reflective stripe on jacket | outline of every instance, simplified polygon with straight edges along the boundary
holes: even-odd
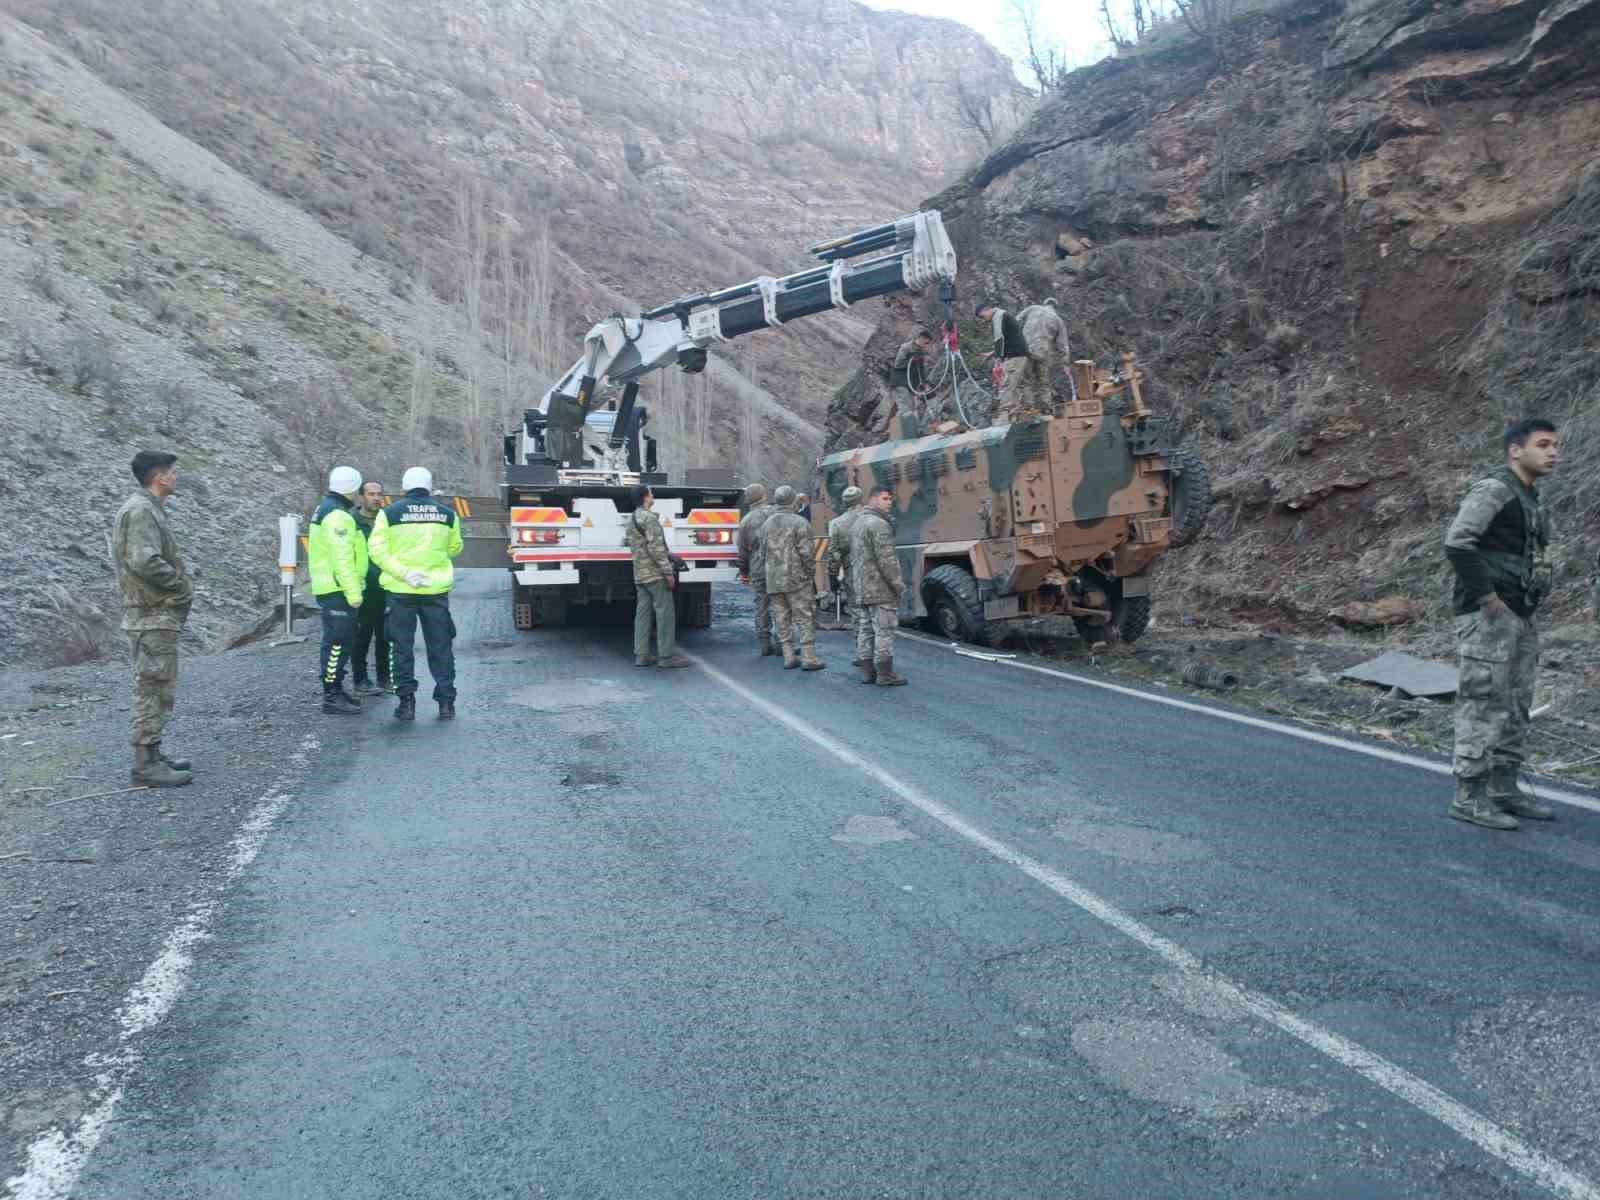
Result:
[[[368,541],[370,555],[380,568],[380,584],[385,592],[415,595],[437,595],[450,591],[453,584],[453,558],[461,553],[463,544],[459,520],[453,507],[431,496],[426,489],[414,489],[379,513]],[[419,586],[407,582],[406,576],[413,572],[421,572],[425,578]]]
[[[344,497],[330,493],[321,503],[312,518],[308,530],[308,566],[312,593],[317,597],[341,591],[351,607],[359,607],[363,597],[368,565],[367,545],[351,512],[352,503]]]

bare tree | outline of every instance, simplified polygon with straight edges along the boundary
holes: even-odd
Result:
[[[993,112],[992,97],[978,87],[972,86],[964,79],[958,78],[956,85],[958,115],[963,125],[979,134],[984,140],[985,145],[992,146],[995,140],[995,122]]]
[[[1193,33],[1207,42],[1219,67],[1225,65],[1227,44],[1227,33],[1236,12],[1236,0],[1172,0],[1178,13]]]
[[[1037,0],[1009,0],[1008,10],[1011,19],[1017,26],[1022,42],[1022,49],[1028,68],[1036,83],[1039,95],[1044,95],[1058,87],[1069,70],[1066,54],[1060,46],[1046,42],[1040,27]]]
[[[485,494],[494,488],[497,459],[488,452],[501,421],[498,406],[491,401],[484,377],[483,363],[486,326],[485,303],[489,240],[481,182],[474,177],[464,177],[458,184],[453,251],[459,267],[459,302],[466,329],[466,343],[459,363],[462,372],[463,402],[460,416],[471,481],[478,494]]]

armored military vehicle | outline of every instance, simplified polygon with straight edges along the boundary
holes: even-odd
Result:
[[[1151,612],[1150,569],[1162,553],[1199,535],[1210,501],[1208,469],[1192,452],[1172,448],[1161,423],[1146,405],[1133,355],[1124,353],[1119,367],[1101,368],[1084,359],[1071,364],[1077,398],[1063,401],[1062,414],[967,431],[897,440],[835,453],[819,460],[820,491],[812,510],[815,532],[822,538],[847,486],[893,488],[896,547],[905,580],[901,619],[924,619],[942,636],[996,645],[1019,619],[1048,615],[1069,615],[1087,640],[1134,640],[1144,632]]]

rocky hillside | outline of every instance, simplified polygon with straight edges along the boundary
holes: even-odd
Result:
[[[104,531],[123,492],[132,449],[165,442],[182,453],[185,485],[173,509],[202,580],[193,637],[213,647],[250,625],[273,594],[273,518],[303,508],[330,460],[350,460],[383,478],[426,456],[449,488],[475,492],[493,481],[498,430],[576,356],[583,328],[613,309],[798,266],[809,241],[910,209],[1019,121],[1023,101],[1004,61],[967,30],[826,0],[798,13],[752,3],[720,14],[677,0],[649,5],[331,0],[15,0],[0,19],[0,367],[6,396],[0,491],[41,517],[0,553],[14,599],[0,614],[0,663],[81,660],[117,650]],[[663,372],[653,398],[671,469],[732,462],[760,473],[799,474],[817,449],[825,400],[870,333],[870,315],[830,318],[737,345],[697,382]],[[982,98],[982,130],[957,113]]]
[[[1134,52],[1081,71],[960,183],[936,198],[961,254],[965,346],[984,348],[968,302],[982,294],[1016,304],[1053,294],[1063,304],[1076,353],[1105,358],[1128,347],[1151,369],[1175,433],[1209,458],[1218,491],[1206,540],[1165,562],[1160,588],[1166,616],[1199,622],[1220,608],[1268,622],[1321,622],[1335,605],[1392,596],[1397,619],[1445,613],[1441,531],[1471,473],[1499,457],[1498,433],[1507,417],[1545,413],[1563,425],[1568,459],[1551,492],[1562,536],[1560,614],[1582,606],[1600,542],[1600,367],[1600,5],[1593,0],[1350,0],[1298,0],[1236,20],[1216,48],[1169,28]],[[886,360],[913,321],[938,314],[901,303],[873,336],[860,374],[836,396],[827,419],[830,445],[856,444],[882,395]]]

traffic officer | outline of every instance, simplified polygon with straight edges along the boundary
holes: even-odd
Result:
[[[849,605],[856,652],[852,665],[858,669],[871,662],[870,634],[864,631],[862,618],[864,609],[851,591],[851,578],[848,565],[850,533],[863,511],[859,506],[862,495],[861,489],[853,484],[843,490],[841,501],[845,511],[831,520],[828,525],[827,568],[832,587]]]
[[[1518,819],[1552,820],[1553,810],[1519,785],[1538,663],[1538,637],[1533,618],[1552,583],[1549,520],[1535,483],[1556,468],[1559,441],[1554,424],[1542,419],[1524,419],[1505,431],[1506,463],[1469,488],[1447,532],[1443,548],[1456,576],[1453,598],[1459,666],[1455,719],[1455,793],[1449,816],[1498,831],[1518,828]]]
[[[357,613],[357,630],[350,664],[353,674],[352,685],[355,692],[362,695],[380,695],[390,690],[390,655],[385,628],[386,596],[380,584],[380,568],[369,559],[363,601]],[[361,486],[359,503],[352,513],[364,539],[369,539],[377,515],[384,507],[383,485],[368,478]],[[376,684],[372,683],[368,668],[369,648],[375,667]]]
[[[396,720],[415,721],[415,633],[420,623],[440,721],[455,718],[455,668],[452,642],[456,633],[447,598],[453,583],[453,558],[460,554],[464,544],[455,507],[432,497],[432,473],[424,467],[410,467],[401,478],[404,496],[377,514],[369,541],[370,556],[381,567],[380,585],[387,594],[386,630],[391,643],[391,681],[399,699],[394,715]]]
[[[368,548],[351,512],[362,481],[360,473],[349,466],[338,466],[329,473],[328,491],[311,519],[308,531],[308,563],[311,588],[321,611],[322,629],[320,671],[323,690],[322,711],[334,715],[354,715],[361,711],[361,703],[343,691],[342,682],[357,632],[357,611],[363,603],[368,563]]]

